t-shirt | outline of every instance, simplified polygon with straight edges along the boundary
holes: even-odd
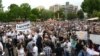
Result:
[[[27,44],[27,50],[32,53],[33,52],[33,48],[32,44],[35,42],[31,41]]]
[[[99,52],[97,52],[92,49],[87,48],[87,52],[91,55],[99,55]]]
[[[51,39],[54,44],[56,40],[56,37],[55,36],[51,36]]]
[[[32,37],[32,35],[28,35],[28,39],[31,39]]]
[[[38,34],[36,33],[33,38],[34,43],[36,44],[38,36]]]
[[[45,51],[45,56],[51,56],[51,48],[48,46],[47,46],[43,48],[44,53]]]
[[[7,42],[6,41],[6,36],[3,36],[2,39],[3,39],[3,43]]]
[[[33,54],[34,56],[38,56],[38,50],[37,46],[34,46],[33,49]]]
[[[20,48],[22,49],[18,50],[18,56],[25,56],[24,48]]]
[[[67,45],[69,53],[70,51],[71,53],[71,42],[68,42]]]
[[[18,34],[17,39],[20,41],[24,40],[24,35],[19,35]]]
[[[0,43],[0,48],[3,52],[3,46],[1,42]]]

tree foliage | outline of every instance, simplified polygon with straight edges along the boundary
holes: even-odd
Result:
[[[58,18],[58,16],[61,20],[65,18],[64,10],[63,9],[59,9],[61,10],[55,12],[55,18]]]
[[[77,14],[75,13],[69,13],[68,12],[67,17],[68,20],[72,20],[76,18],[77,18]]]
[[[42,9],[44,10],[41,10],[40,14],[40,18],[42,18],[42,20],[46,20],[50,18],[53,18],[53,12],[52,12],[48,10]]]
[[[52,12],[53,11],[47,10],[47,9],[41,9],[40,11],[38,8],[33,8],[31,9],[30,5],[28,3],[23,3],[19,6],[17,4],[11,4],[11,5],[9,5],[8,10],[4,12],[0,12],[0,21],[3,21],[4,22],[14,21],[18,19],[18,20],[31,20],[31,21],[36,21],[37,19],[43,20],[43,21],[49,19],[49,18],[54,18],[54,14],[56,16],[56,18],[58,18],[58,14],[59,14],[59,18],[64,18],[64,11],[61,9],[58,11],[56,13]],[[0,8],[1,8],[1,5],[0,5]],[[0,1],[1,2],[1,0]],[[1,3],[0,4],[1,4]]]
[[[80,9],[77,13],[77,17],[80,19],[83,19],[84,17],[84,12],[81,10]]]
[[[20,10],[19,6],[15,4],[11,4],[8,8],[9,8],[9,17],[13,18],[11,19],[14,20],[20,17]]]
[[[83,11],[89,14],[89,16],[91,16],[94,10],[95,11],[100,11],[100,0],[84,0],[81,6]]]
[[[21,9],[21,18],[24,18],[26,21],[29,17],[31,12],[31,8],[29,4],[27,3],[23,3],[23,5],[22,3],[20,7]]]

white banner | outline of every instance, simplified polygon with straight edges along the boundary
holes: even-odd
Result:
[[[16,24],[16,30],[19,31],[26,31],[30,30],[31,25],[30,21],[26,22],[20,24]]]
[[[76,36],[77,34],[78,39],[85,40],[87,40],[87,35],[88,35],[87,31],[76,31]]]
[[[99,44],[100,46],[100,35],[92,34],[90,34],[90,39],[94,42],[92,43]]]

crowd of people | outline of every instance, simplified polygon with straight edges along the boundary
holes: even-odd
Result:
[[[54,22],[40,22],[32,24],[30,31],[23,32],[19,31],[17,31],[15,25],[10,25],[10,26],[5,25],[1,25],[0,28],[0,56],[3,56],[5,52],[9,51],[8,52],[8,56],[99,56],[100,49],[99,45],[98,48],[90,39],[84,40],[82,40],[78,39],[76,33],[75,35],[75,31],[84,30],[84,31],[88,30],[88,24],[87,24],[83,22],[77,22],[79,23],[73,22],[61,22],[58,21]],[[4,50],[7,49],[7,51]]]

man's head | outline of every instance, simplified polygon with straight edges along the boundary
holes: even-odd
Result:
[[[34,48],[35,44],[35,43],[33,43],[32,45]]]

